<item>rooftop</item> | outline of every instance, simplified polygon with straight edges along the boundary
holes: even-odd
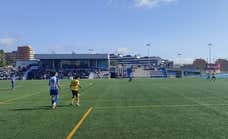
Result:
[[[109,58],[108,54],[35,54],[35,59],[107,59]]]

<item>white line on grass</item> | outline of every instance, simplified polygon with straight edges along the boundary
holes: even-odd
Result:
[[[32,95],[27,95],[19,97],[13,98],[7,100],[1,101],[0,105],[2,103],[4,103],[11,102],[17,100],[23,99],[29,97],[40,94],[42,92],[37,92],[39,93],[30,94]]]
[[[181,105],[177,104],[178,105],[150,105],[134,106],[109,106],[99,107],[99,106],[94,108],[97,110],[108,109],[133,109],[148,108],[154,108],[169,107],[173,108],[182,107],[195,107],[210,106],[228,106],[228,104],[199,104],[201,105],[197,104],[185,104]]]

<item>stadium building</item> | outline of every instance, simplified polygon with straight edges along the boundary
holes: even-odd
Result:
[[[128,65],[140,67],[152,67],[156,68],[161,67],[169,68],[173,68],[173,61],[168,61],[170,60],[163,59],[159,57],[140,57],[128,55],[124,56],[117,55],[111,54],[110,53],[111,65]]]
[[[111,77],[115,78],[116,77],[121,77],[119,78],[126,77],[127,77],[127,70],[130,68],[134,68],[134,77],[167,77],[167,74],[166,69],[174,68],[173,67],[173,61],[166,60],[159,57],[142,57],[127,55],[125,56],[110,54],[111,64],[110,73],[111,71]]]
[[[125,56],[122,56],[110,54],[34,54],[34,60],[24,61],[17,61],[19,67],[23,67],[23,79],[45,79],[50,77],[50,73],[54,71],[58,71],[61,77],[61,78],[65,78],[73,76],[78,75],[82,78],[108,78],[111,76],[112,78],[121,77],[127,77],[127,70],[130,68],[134,68],[134,77],[167,77],[167,69],[173,68],[173,61],[166,60],[159,57],[138,57],[129,55]]]
[[[110,63],[109,55],[107,54],[35,54],[35,58],[37,62],[36,64],[33,63],[28,66],[28,70],[26,71],[23,78],[26,79],[45,79],[50,77],[50,73],[54,71],[60,72],[59,73],[60,78],[64,78],[76,75],[80,76],[82,78],[89,78],[90,74],[92,73],[97,76],[103,76],[103,74],[108,73],[109,73]]]
[[[35,59],[39,60],[39,64],[41,68],[49,69],[50,70],[55,69],[53,70],[58,70],[77,69],[95,69],[108,70],[109,68],[109,58],[108,54],[36,54],[35,57]]]

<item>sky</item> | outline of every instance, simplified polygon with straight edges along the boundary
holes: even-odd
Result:
[[[212,43],[212,58],[228,58],[228,0],[35,0],[2,0],[0,3],[0,49],[7,51],[16,50],[16,47],[22,45],[31,45],[34,49],[36,53],[88,53],[88,49],[93,49],[95,53],[110,53],[135,54],[143,56],[158,56],[169,59],[182,59],[183,62],[188,62],[195,58],[201,58],[208,59],[208,43]],[[178,57],[178,53],[183,54]]]

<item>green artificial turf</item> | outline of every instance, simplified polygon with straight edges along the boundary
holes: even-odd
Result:
[[[62,86],[59,104],[56,110],[50,110],[50,100],[48,88],[48,81],[38,81],[34,80],[28,81],[17,81],[16,90],[10,91],[10,81],[0,81],[0,138],[5,139],[31,139],[35,138],[40,139],[64,139],[75,126],[90,107],[94,107],[92,111],[76,133],[72,138],[79,139],[92,139],[90,138],[102,139],[174,139],[178,138],[183,139],[187,138],[192,139],[221,139],[228,138],[228,80],[221,79],[214,82],[202,79],[136,79],[129,83],[126,79],[113,79],[109,80],[81,80],[82,89],[81,90],[81,107],[73,107],[69,105],[71,101],[71,93],[69,89],[70,80],[65,80],[61,81]]]

